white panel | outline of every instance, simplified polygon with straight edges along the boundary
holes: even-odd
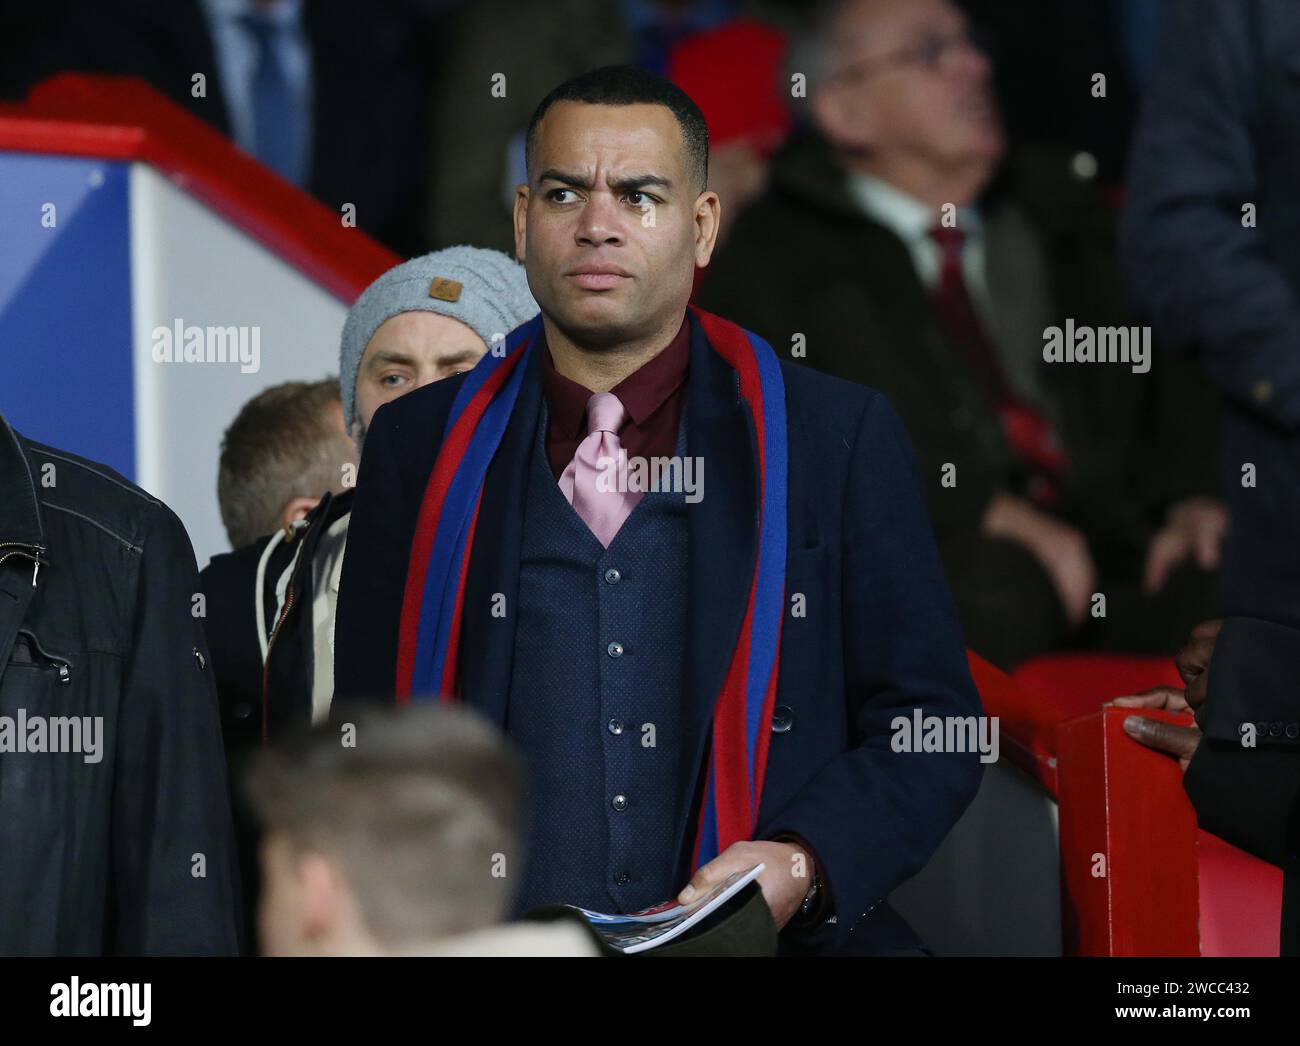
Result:
[[[242,405],[264,388],[289,380],[315,380],[337,373],[340,334],[346,310],[341,302],[149,167],[135,163],[131,177],[131,243],[138,483],[175,509],[187,528],[201,568],[212,555],[229,548],[215,496],[221,436]],[[155,328],[173,329],[179,320],[183,326],[247,328],[247,349],[251,352],[255,327],[260,349],[257,369],[246,373],[239,362],[156,362],[153,355]]]

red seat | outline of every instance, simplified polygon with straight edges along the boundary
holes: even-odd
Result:
[[[1011,673],[1013,679],[1030,692],[1052,696],[1053,702],[1072,711],[1070,716],[1088,714],[1115,697],[1131,695],[1160,685],[1182,686],[1181,680],[1171,658],[1109,654],[1054,654],[1031,659]]]

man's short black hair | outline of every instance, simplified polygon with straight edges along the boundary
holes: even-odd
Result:
[[[662,77],[634,66],[618,65],[597,68],[567,80],[548,93],[534,111],[527,130],[526,145],[526,163],[531,177],[536,129],[550,107],[557,102],[571,101],[589,104],[618,106],[638,104],[663,105],[672,112],[680,128],[687,157],[687,169],[701,190],[707,186],[708,166],[708,130],[703,114],[686,92]]]

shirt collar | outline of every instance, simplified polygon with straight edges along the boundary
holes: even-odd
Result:
[[[689,363],[690,331],[689,322],[684,318],[677,334],[663,350],[609,391],[620,399],[631,423],[641,425],[656,412],[685,381]],[[562,432],[572,436],[586,435],[585,415],[588,401],[594,393],[582,385],[562,375],[556,370],[548,347],[543,344],[542,365],[544,389],[551,421]]]
[[[342,516],[333,523],[327,531],[324,539],[329,545],[328,554],[331,558],[328,580],[329,589],[337,594],[340,590],[341,578],[341,573],[347,537],[347,530],[350,520],[350,513]]]
[[[941,218],[938,209],[919,200],[884,180],[866,173],[852,172],[847,175],[848,191],[863,213],[892,231],[905,242],[922,241]],[[957,210],[957,225],[970,237],[978,236],[981,230],[979,211],[974,208],[964,207]]]

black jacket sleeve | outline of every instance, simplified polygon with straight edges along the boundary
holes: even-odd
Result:
[[[1226,619],[1216,641],[1210,668],[1205,738],[1189,766],[1184,783],[1203,828],[1275,864],[1285,865],[1297,841],[1289,835],[1289,822],[1300,795],[1300,651],[1300,631],[1268,621],[1239,617]],[[1243,737],[1242,726],[1253,726],[1253,737]]]
[[[1248,617],[1227,617],[1217,637],[1209,670],[1206,736],[1213,740],[1243,744],[1242,725],[1255,724],[1255,740],[1258,747],[1280,747],[1300,752],[1300,630],[1274,622]]]

